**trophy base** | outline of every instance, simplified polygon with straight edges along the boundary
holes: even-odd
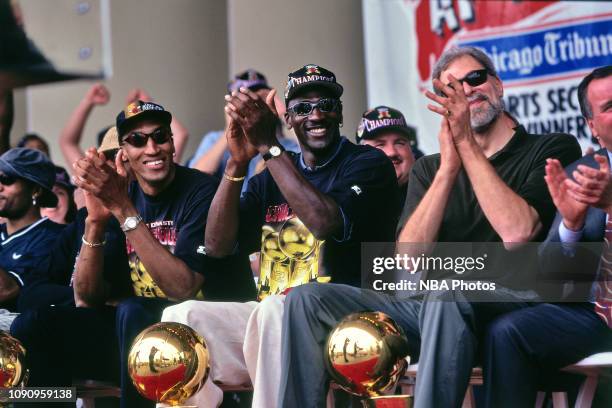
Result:
[[[390,395],[388,396],[383,396],[373,397],[366,399],[362,400],[363,408],[412,408],[413,404],[413,396],[409,395]]]

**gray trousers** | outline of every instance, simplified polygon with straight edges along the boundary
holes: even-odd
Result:
[[[414,362],[418,356],[419,366],[415,392],[415,408],[445,408],[460,407],[468,385],[472,368],[476,362],[479,340],[483,338],[486,325],[498,315],[532,305],[524,299],[532,296],[519,296],[510,291],[499,290],[487,294],[483,302],[468,302],[463,293],[456,291],[434,292],[428,294],[424,301],[419,299],[400,299],[380,293],[344,285],[311,283],[294,288],[287,296],[283,321],[282,344],[282,362],[279,407],[293,408],[300,407],[324,407],[329,380],[323,361],[325,342],[330,331],[343,317],[351,313],[366,311],[381,311],[390,316],[405,332],[411,346],[410,354]]]

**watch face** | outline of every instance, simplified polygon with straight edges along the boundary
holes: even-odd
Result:
[[[272,146],[269,151],[272,156],[276,156],[280,155],[281,151],[281,149],[277,146]]]
[[[127,227],[130,228],[134,228],[136,226],[137,222],[138,221],[134,218],[129,218],[126,222]]]

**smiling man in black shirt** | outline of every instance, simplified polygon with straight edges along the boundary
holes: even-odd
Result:
[[[285,294],[290,288],[319,279],[325,274],[330,281],[358,286],[360,281],[361,242],[393,241],[398,211],[387,205],[398,201],[396,176],[390,161],[379,149],[354,144],[340,135],[342,119],[341,88],[332,72],[316,65],[307,65],[289,74],[285,100],[287,105],[286,122],[296,133],[301,149],[301,154],[286,152],[276,139],[274,129],[275,121],[273,104],[274,90],[265,101],[244,87],[228,96],[226,110],[232,120],[226,135],[231,156],[209,213],[206,231],[206,246],[209,256],[225,256],[235,251],[249,253],[260,251],[259,303],[188,302],[166,309],[163,319],[185,323],[199,331],[211,346],[211,378],[191,402],[201,408],[218,406],[222,396],[216,382],[233,385],[252,382],[254,388],[253,407],[275,408],[280,372],[279,362],[281,323]],[[259,152],[266,161],[267,170],[252,178],[245,193],[239,197],[249,161]]]
[[[71,278],[77,308],[68,306],[42,308],[35,312],[21,315],[12,327],[13,334],[23,342],[28,351],[32,366],[31,386],[70,385],[70,378],[121,379],[121,407],[153,407],[154,403],[139,396],[127,373],[127,357],[132,341],[142,329],[160,320],[162,310],[176,301],[197,298],[244,300],[254,298],[254,285],[246,256],[232,256],[218,260],[206,258],[203,247],[204,232],[209,206],[217,187],[217,180],[211,176],[173,163],[174,146],[170,129],[171,115],[158,104],[138,101],[127,106],[116,118],[120,148],[115,161],[116,170],[106,161],[106,157],[92,149],[74,165],[76,184],[85,190],[87,212],[82,229],[77,225],[66,238],[64,253],[74,256],[74,234],[81,242],[73,269],[64,270]],[[128,161],[134,180],[128,180],[124,159]],[[50,271],[57,271],[57,265],[49,265]],[[106,249],[107,245],[114,249],[111,254]],[[115,266],[110,272],[107,263]]]

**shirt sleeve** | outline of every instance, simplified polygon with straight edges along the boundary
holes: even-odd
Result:
[[[185,206],[184,213],[176,227],[176,242],[174,250],[174,255],[186,263],[189,268],[198,273],[204,274],[206,267],[206,258],[204,246],[204,241],[207,218],[210,206],[218,184],[212,177],[206,179],[189,199]]]
[[[544,179],[546,161],[549,157],[557,159],[561,162],[561,166],[565,167],[580,158],[581,152],[579,145],[575,138],[569,135],[557,134],[546,138],[540,147],[540,151],[534,163],[526,181],[517,192],[529,205],[535,209],[538,214],[543,227],[542,229],[544,233],[550,229],[556,210]]]
[[[399,192],[395,171],[391,162],[381,150],[374,148],[369,148],[351,160],[333,186],[327,193],[339,206],[343,221],[343,229],[333,237],[338,242],[353,241],[384,241],[390,239],[382,235],[372,234],[372,217],[380,217],[379,222],[383,223],[388,220],[394,230],[399,214],[399,209],[397,205]]]
[[[430,174],[429,165],[429,161],[435,160],[439,155],[427,156],[416,161],[411,170],[408,185],[404,207],[402,212],[401,219],[407,221],[415,210],[431,185],[434,174]]]
[[[188,167],[193,168],[197,162],[206,152],[212,148],[212,147],[222,135],[224,133],[220,131],[212,131],[204,135],[195,153],[192,157],[187,164]]]

